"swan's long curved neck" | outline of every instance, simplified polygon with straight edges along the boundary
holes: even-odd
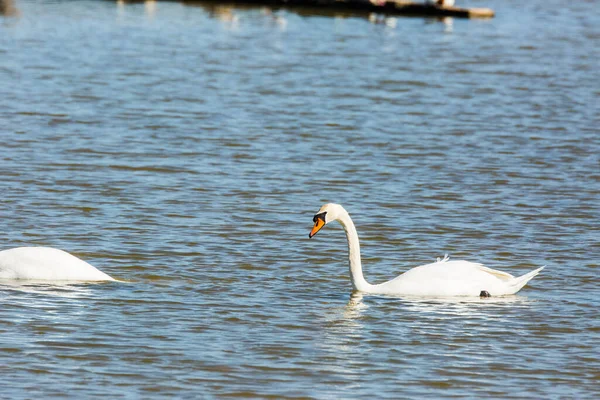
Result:
[[[345,231],[348,244],[349,254],[349,264],[351,281],[354,290],[361,291],[369,291],[367,290],[373,286],[365,280],[363,275],[361,261],[359,240],[355,226],[348,213],[343,213],[343,215],[337,219],[343,227]]]

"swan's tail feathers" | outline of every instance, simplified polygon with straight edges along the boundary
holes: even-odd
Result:
[[[439,257],[437,257],[437,261],[438,263],[442,262],[446,262],[449,261],[449,257],[447,253],[446,253],[443,259],[442,259]]]
[[[511,291],[510,295],[516,293],[526,285],[530,280],[541,272],[546,266],[541,267],[519,277],[514,278],[512,282],[510,282]]]

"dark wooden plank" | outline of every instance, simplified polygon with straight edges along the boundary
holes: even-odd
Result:
[[[368,0],[225,0],[204,0],[200,1],[194,0],[189,0],[182,3],[196,3],[197,5],[206,4],[238,6],[246,6],[250,5],[259,6],[267,6],[275,8],[311,8],[331,11],[376,13],[380,14],[404,16],[447,17],[470,18],[492,18],[494,15],[494,11],[487,8],[467,8],[440,6],[430,3],[419,3],[408,1],[383,1],[375,3]]]

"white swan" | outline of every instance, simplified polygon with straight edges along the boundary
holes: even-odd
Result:
[[[416,267],[407,271],[394,279],[377,285],[370,284],[364,279],[361,264],[359,240],[355,227],[347,211],[341,205],[329,203],[323,206],[313,218],[314,226],[308,237],[311,238],[329,222],[338,221],[343,227],[346,233],[349,251],[350,275],[354,291],[378,294],[390,294],[416,296],[497,296],[515,294],[545,267],[539,268],[519,277],[515,277],[507,273],[487,268],[481,264],[464,261],[450,261],[447,257],[434,263]]]
[[[53,281],[113,281],[114,279],[86,262],[64,251],[58,249],[46,247],[21,247],[0,251],[0,280],[30,280]]]

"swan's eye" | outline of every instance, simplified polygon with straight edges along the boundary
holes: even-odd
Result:
[[[316,223],[319,219],[325,222],[325,218],[326,212],[322,212],[324,213],[316,214],[313,218],[313,222]]]

